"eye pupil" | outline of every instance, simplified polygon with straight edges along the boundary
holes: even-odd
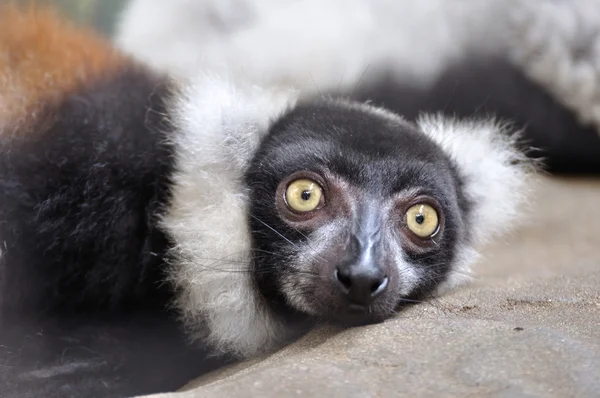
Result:
[[[425,216],[422,214],[417,214],[415,217],[415,222],[420,225],[425,221]]]
[[[306,201],[310,200],[311,196],[311,192],[307,190],[306,190],[302,192],[301,195],[302,200]]]

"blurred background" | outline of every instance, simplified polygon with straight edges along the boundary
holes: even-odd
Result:
[[[116,18],[128,1],[126,0],[46,0],[45,2],[59,6],[65,13],[70,18],[79,23],[93,26],[106,35],[113,35]],[[23,3],[27,3],[31,0],[18,0]]]

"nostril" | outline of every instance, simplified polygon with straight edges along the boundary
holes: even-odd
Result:
[[[340,273],[339,267],[335,269],[335,277],[346,290],[350,290],[352,283],[351,278],[345,275],[341,272]]]
[[[371,292],[371,296],[374,297],[380,294],[386,289],[389,282],[389,278],[386,276],[382,279],[380,279],[373,283],[370,290]]]

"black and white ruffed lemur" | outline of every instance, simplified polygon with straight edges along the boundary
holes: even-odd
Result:
[[[315,323],[322,321],[349,326],[379,322],[391,317],[402,303],[428,298],[465,280],[481,244],[505,232],[524,210],[533,165],[510,123],[485,117],[458,119],[435,114],[420,116],[413,122],[386,109],[336,97],[301,100],[294,91],[260,88],[223,75],[205,74],[177,83],[122,54],[92,32],[71,25],[46,8],[0,7],[0,360],[0,389],[8,396],[125,396],[173,390],[205,368],[217,365],[198,346],[235,357],[247,357],[272,350]],[[185,336],[200,342],[189,346]]]

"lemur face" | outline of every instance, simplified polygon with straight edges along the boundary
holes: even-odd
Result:
[[[250,190],[249,222],[252,238],[253,273],[258,287],[267,300],[321,319],[348,324],[360,324],[380,321],[392,315],[404,298],[427,294],[444,281],[453,265],[458,247],[468,240],[467,220],[470,206],[462,190],[462,182],[452,161],[442,149],[414,125],[381,112],[369,112],[330,103],[301,105],[285,115],[274,124],[255,155],[246,175],[246,182]]]

